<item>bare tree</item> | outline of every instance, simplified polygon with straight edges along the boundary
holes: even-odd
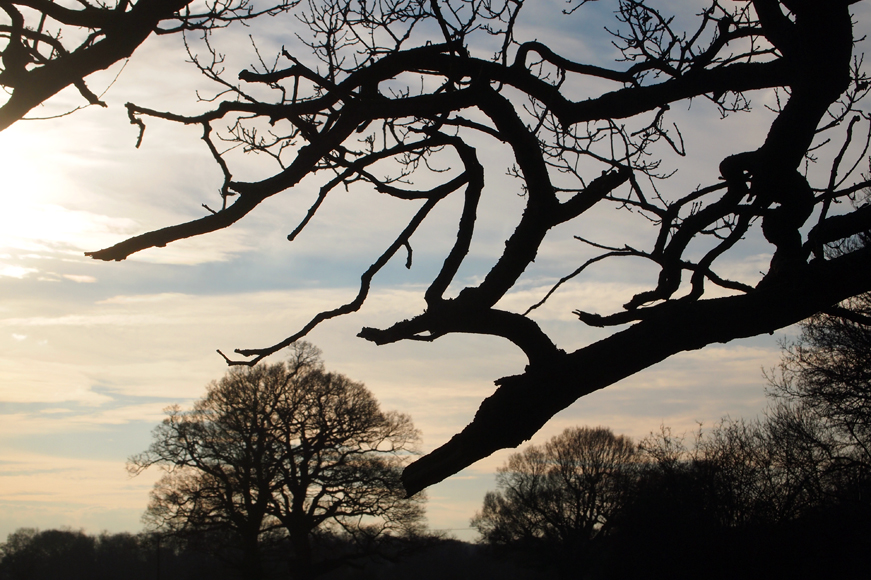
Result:
[[[826,453],[826,447],[795,436],[795,431],[783,426],[798,423],[819,442],[825,439],[828,427],[796,406],[772,408],[766,416],[752,421],[725,418],[708,430],[700,427],[689,444],[665,427],[639,443],[641,465],[624,508],[614,516],[608,549],[595,554],[604,561],[600,567],[615,577],[683,577],[687,570],[712,569],[715,577],[727,578],[751,569],[758,578],[788,574],[795,576],[852,575],[867,566],[865,555],[868,535],[867,469],[863,476],[864,494],[856,494],[857,482],[844,477],[844,471],[832,468],[834,459]]]
[[[659,502],[664,511],[687,511],[692,508],[700,513],[685,513],[684,517],[704,517],[722,529],[774,525],[795,520],[824,504],[826,491],[832,487],[825,474],[829,466],[829,459],[819,447],[802,444],[783,427],[784,414],[795,409],[772,407],[763,419],[752,420],[724,418],[711,429],[696,431],[692,446],[686,446],[683,437],[675,437],[667,427],[643,440],[639,446],[646,464],[639,486],[642,492],[638,504]],[[788,420],[802,422],[805,428],[822,437],[821,424],[810,422],[807,417],[794,415]]]
[[[871,294],[866,293],[848,300],[824,313],[820,313],[803,322],[801,336],[793,343],[785,344],[779,373],[769,379],[773,395],[781,397],[823,421],[835,437],[829,441],[828,448],[841,447],[841,451],[871,466]],[[805,438],[820,439],[794,422],[794,432],[805,434]]]
[[[64,3],[51,0],[0,0],[0,56],[2,60],[0,71],[0,85],[12,94],[0,108],[0,130],[23,118],[28,112],[65,88],[73,85],[89,105],[106,106],[85,82],[86,77],[127,58],[153,33],[162,34],[196,30],[204,32],[225,26],[234,21],[247,20],[263,14],[275,15],[294,5],[299,0],[279,0],[265,8],[255,9],[250,0],[207,0],[201,3],[190,0],[120,0],[109,2],[83,0],[73,3]]]
[[[593,539],[604,532],[612,515],[620,509],[626,497],[630,475],[634,473],[636,448],[630,438],[615,435],[609,428],[570,428],[541,446],[530,446],[523,451],[510,456],[506,465],[497,470],[497,491],[486,493],[482,510],[472,519],[472,526],[478,529],[483,541],[493,545],[534,547],[538,544],[548,547],[557,547],[562,556],[574,562]]]
[[[565,18],[582,18],[586,10],[615,10],[616,23],[607,29],[620,57],[613,68],[578,62],[536,40],[520,37],[523,1],[483,2],[468,0],[373,2],[324,0],[310,3],[297,15],[310,31],[301,50],[284,49],[276,62],[226,78],[204,58],[200,68],[230,94],[201,115],[185,116],[132,104],[127,110],[143,132],[147,118],[202,126],[204,140],[224,177],[220,205],[200,219],[140,235],[89,255],[99,260],[123,260],[134,252],[229,227],[273,195],[290,191],[306,176],[322,175],[321,189],[307,216],[288,237],[292,241],[314,217],[326,197],[338,187],[366,188],[418,206],[416,213],[362,275],[358,294],[351,302],[314,315],[309,323],[270,347],[236,350],[243,358],[229,364],[252,364],[298,340],[322,321],[361,309],[378,270],[401,252],[411,267],[411,238],[436,205],[453,194],[463,197],[463,208],[445,262],[424,293],[426,310],[386,328],[363,328],[358,336],[380,345],[406,340],[431,341],[456,332],[503,337],[518,347],[529,361],[524,373],[496,380],[497,387],[462,433],[405,469],[404,483],[411,494],[500,449],[517,446],[572,402],[683,351],[775,331],[871,289],[871,249],[859,248],[834,256],[824,249],[870,227],[871,206],[846,210],[839,204],[870,184],[857,170],[867,157],[870,119],[860,106],[870,87],[853,42],[865,32],[855,31],[849,7],[863,0],[762,0],[702,3],[693,28],[678,30],[672,17],[646,0],[570,3]],[[770,127],[758,148],[725,156],[707,182],[689,192],[673,185],[660,161],[703,152],[703,143],[686,147],[669,111],[697,99],[709,100],[725,115],[749,110],[751,96],[760,90],[772,96]],[[574,311],[581,324],[616,329],[610,337],[567,353],[534,321],[535,310],[563,284],[612,259],[650,264],[657,270],[648,290],[629,296],[622,310],[610,313]],[[551,229],[602,207],[615,207],[645,217],[652,233],[649,248],[576,237],[596,254],[565,267],[566,276],[526,311],[510,311],[499,305],[537,256]],[[494,265],[457,293],[449,292],[472,244],[485,178],[477,148],[488,139],[511,150],[509,173],[519,180],[525,206]],[[277,160],[277,171],[257,181],[235,181],[233,157],[217,149],[212,130],[230,125],[221,138]],[[754,235],[770,244],[770,265],[760,276],[728,279],[719,268]],[[384,163],[398,161],[393,172]]]
[[[223,379],[209,386],[207,394],[188,412],[172,406],[167,417],[154,431],[154,440],[148,451],[130,459],[129,468],[133,474],[157,464],[168,471],[155,486],[145,519],[156,527],[175,534],[230,532],[243,556],[241,566],[251,578],[262,578],[261,539],[268,536],[286,538],[292,547],[291,568],[294,578],[309,578],[367,554],[384,535],[418,532],[422,515],[422,496],[406,500],[399,476],[418,434],[407,416],[382,410],[366,387],[341,375],[324,372],[317,349],[304,341],[293,346],[293,357],[286,363],[231,370]],[[317,534],[340,534],[360,549],[319,559],[315,553]]]

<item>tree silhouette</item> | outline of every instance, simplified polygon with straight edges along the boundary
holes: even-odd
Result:
[[[132,580],[153,580],[157,578],[208,578],[216,580],[234,580],[239,577],[234,570],[216,558],[211,558],[202,552],[184,548],[183,542],[165,541],[161,544],[154,542],[155,536],[151,534],[110,533],[104,532],[97,535],[66,529],[39,530],[32,528],[20,528],[8,535],[6,542],[0,542],[0,577],[4,580],[53,580],[59,578],[68,578],[76,580],[114,580],[120,578]]]
[[[531,446],[509,458],[505,466],[498,469],[496,492],[487,492],[483,509],[472,521],[487,542],[505,544],[542,538],[571,548],[596,536],[608,522],[610,515],[618,509],[624,498],[622,479],[632,470],[636,451],[634,443],[626,437],[614,435],[610,429],[581,427],[566,430],[542,446]]]
[[[633,473],[626,501],[612,518],[607,542],[594,555],[599,569],[614,577],[688,578],[700,569],[708,569],[712,578],[730,578],[750,570],[754,578],[778,577],[786,573],[796,576],[853,575],[867,567],[869,536],[867,494],[855,494],[857,483],[867,481],[867,470],[854,470],[849,478],[831,465],[838,460],[783,428],[782,408],[776,406],[768,415],[753,421],[724,418],[710,429],[699,428],[689,446],[666,427],[639,443],[639,469]],[[817,429],[827,430],[831,427],[817,424]]]
[[[577,577],[577,564],[589,554],[591,541],[605,534],[612,516],[625,504],[635,474],[636,446],[628,437],[615,435],[609,428],[570,428],[541,446],[532,446],[510,456],[506,464],[497,470],[497,490],[486,494],[482,510],[472,519],[471,525],[479,530],[483,542],[491,545],[540,550],[567,565],[572,577]]]
[[[379,257],[362,273],[358,296],[348,303],[315,315],[308,324],[271,347],[236,350],[243,358],[229,364],[252,364],[298,340],[323,321],[358,310],[366,300],[374,275],[403,249],[411,267],[411,238],[436,205],[453,194],[464,200],[452,246],[424,294],[426,310],[385,328],[363,328],[358,336],[380,345],[406,340],[431,341],[455,332],[499,336],[515,344],[529,361],[523,374],[501,378],[464,431],[405,469],[404,482],[410,494],[438,481],[501,448],[515,447],[578,398],[619,381],[683,351],[775,331],[871,289],[871,250],[861,247],[833,256],[825,248],[870,227],[871,206],[845,210],[843,202],[870,183],[857,172],[868,151],[868,116],[859,107],[870,86],[853,42],[865,33],[854,30],[850,7],[861,0],[796,0],[708,1],[688,31],[677,29],[674,19],[645,0],[570,3],[565,18],[584,18],[586,11],[615,9],[616,22],[608,30],[620,62],[611,68],[580,62],[522,34],[523,2],[424,1],[368,2],[325,0],[310,3],[297,16],[310,28],[301,50],[284,49],[275,64],[242,71],[235,80],[222,77],[220,54],[197,64],[228,93],[208,111],[189,117],[129,103],[130,119],[144,132],[147,118],[202,126],[204,140],[224,177],[220,206],[200,219],[146,233],[88,255],[101,260],[122,260],[137,251],[229,227],[274,195],[292,190],[305,177],[322,175],[320,191],[306,217],[287,238],[294,240],[335,188],[368,189],[416,205],[417,211]],[[771,97],[771,122],[758,148],[726,155],[706,183],[689,192],[676,187],[660,164],[664,157],[703,155],[704,143],[686,146],[669,110],[704,98],[726,115],[750,110],[750,97],[760,91]],[[574,311],[581,324],[615,329],[611,336],[567,353],[534,321],[535,310],[566,282],[607,261],[652,264],[656,272],[646,290],[629,297],[621,310],[609,313]],[[580,217],[613,207],[647,218],[651,236],[647,248],[577,237],[597,254],[565,265],[566,276],[540,301],[524,311],[510,311],[500,304],[539,254],[552,228]],[[525,206],[493,266],[456,293],[458,274],[471,247],[485,183],[479,151],[488,141],[511,150],[509,173],[519,180]],[[220,138],[278,160],[278,169],[257,181],[236,181],[234,159],[216,147],[213,128],[230,125]],[[732,280],[719,268],[753,236],[770,244],[770,264],[765,272]],[[391,159],[400,165],[391,173],[384,164]]]
[[[156,528],[176,535],[207,534],[211,542],[241,552],[241,567],[250,578],[263,578],[262,540],[286,538],[291,547],[290,566],[294,578],[309,578],[364,555],[370,555],[386,535],[418,532],[422,515],[422,498],[406,499],[399,475],[417,435],[408,416],[382,411],[369,391],[361,384],[324,370],[316,348],[305,342],[295,343],[290,362],[231,370],[223,379],[210,385],[206,396],[185,413],[177,407],[168,408],[168,417],[154,430],[154,440],[148,451],[130,459],[129,470],[135,474],[153,465],[163,465],[168,471],[155,485],[145,519]],[[319,535],[340,534],[354,549],[319,556],[316,551]]]
[[[250,0],[210,0],[200,3],[189,0],[122,0],[107,2],[80,0],[70,6],[50,0],[1,0],[0,6],[0,42],[6,41],[1,49],[0,85],[12,94],[0,108],[0,131],[22,118],[32,109],[67,87],[74,86],[89,105],[107,106],[88,87],[85,81],[87,76],[127,58],[153,33],[164,34],[186,31],[206,31],[226,26],[231,22],[250,19],[263,14],[275,15],[297,2],[288,0],[255,11]]]
[[[792,406],[783,409],[781,425],[804,442],[813,442],[826,448],[828,453],[840,456],[844,459],[871,465],[871,294],[866,293],[850,299],[835,307],[811,317],[801,324],[802,334],[795,342],[784,345],[780,374],[769,378],[773,394],[788,401]],[[824,432],[819,434],[812,428],[814,421],[823,423]],[[802,415],[809,415],[805,421],[799,421]]]
[[[62,530],[48,530],[42,531],[32,528],[21,528],[9,535],[5,544],[0,544],[0,578],[12,580],[47,580],[61,576],[83,580],[94,577],[96,572],[96,543],[95,538],[87,536],[82,531]]]

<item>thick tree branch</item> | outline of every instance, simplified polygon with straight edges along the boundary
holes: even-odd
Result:
[[[802,320],[849,297],[871,290],[871,249],[864,249],[829,261],[812,264],[792,278],[745,295],[672,304],[670,308],[606,339],[540,366],[530,366],[523,375],[505,377],[496,381],[499,389],[482,403],[473,422],[446,444],[408,466],[403,473],[403,482],[410,495],[449,476],[500,449],[515,447],[531,437],[555,414],[585,395],[613,384],[680,352],[699,349],[710,344],[769,333]]]

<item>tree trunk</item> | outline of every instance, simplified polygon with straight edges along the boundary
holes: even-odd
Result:
[[[290,566],[290,577],[294,580],[310,580],[315,577],[313,562],[311,542],[309,531],[305,529],[296,529],[290,531],[290,537],[293,553],[293,559]]]
[[[265,574],[260,554],[259,537],[259,531],[255,534],[245,534],[242,539],[243,559],[242,567],[243,577],[249,580],[264,580]]]

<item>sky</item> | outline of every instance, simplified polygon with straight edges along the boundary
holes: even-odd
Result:
[[[231,229],[136,254],[124,262],[94,262],[83,255],[134,235],[204,215],[203,203],[215,204],[221,176],[200,139],[200,130],[150,120],[141,149],[134,148],[138,130],[128,123],[124,102],[190,113],[207,107],[195,98],[215,91],[188,62],[179,36],[152,37],[131,59],[89,79],[89,86],[106,100],[107,108],[90,107],[56,119],[19,122],[0,134],[0,377],[0,541],[20,526],[139,532],[150,489],[161,473],[154,468],[134,478],[125,471],[126,458],[145,450],[168,405],[190,406],[227,368],[215,350],[267,346],[294,332],[314,314],[354,298],[361,273],[387,247],[415,207],[365,191],[336,192],[307,231],[291,244],[285,239],[317,195],[317,184],[309,181],[268,201]],[[423,290],[449,247],[461,205],[448,199],[413,238],[415,265],[407,271],[400,255],[377,277],[362,311],[321,325],[307,338],[322,349],[327,367],[366,384],[385,408],[409,413],[422,433],[422,452],[438,447],[467,424],[497,378],[522,372],[525,358],[511,345],[492,337],[450,335],[433,343],[406,343],[377,347],[354,336],[364,326],[382,327],[421,312]],[[723,416],[754,418],[766,407],[763,372],[779,362],[779,342],[796,335],[791,327],[777,333],[685,353],[580,400],[550,421],[530,442],[537,445],[572,425],[606,426],[639,440],[664,423],[679,433],[714,424]],[[719,119],[714,108],[700,101],[674,113],[693,160],[665,159],[678,172],[668,186],[686,190],[712,181],[718,161],[728,153],[758,147],[772,117],[764,108],[773,95],[753,94],[755,113]],[[564,286],[534,317],[563,349],[576,349],[606,335],[582,326],[571,310],[612,311],[650,283],[651,270],[618,262],[598,269]],[[560,226],[502,306],[524,310],[587,257],[574,234],[609,243],[643,243],[653,232],[623,213],[609,212]],[[493,146],[481,151],[488,173],[477,238],[461,278],[469,283],[480,280],[516,223],[523,205],[515,183],[505,176],[505,152]],[[547,38],[555,50],[588,62],[606,63],[613,53],[601,31],[613,8],[609,1],[588,5],[584,18],[561,16],[562,1],[548,0],[528,13],[520,31],[528,38]],[[477,536],[468,524],[511,450],[502,450],[428,490],[428,525],[470,541]],[[292,40],[296,20],[277,18],[216,34],[216,45],[227,54],[227,71],[239,71],[255,60],[249,32],[264,53]],[[769,247],[751,236],[723,271],[727,276],[752,275],[767,267]],[[30,116],[50,117],[80,106],[80,96],[67,90]],[[249,156],[238,165],[242,180],[272,171],[266,160]],[[686,19],[698,1],[682,0],[664,3]],[[863,3],[856,7],[859,22],[869,22]]]

